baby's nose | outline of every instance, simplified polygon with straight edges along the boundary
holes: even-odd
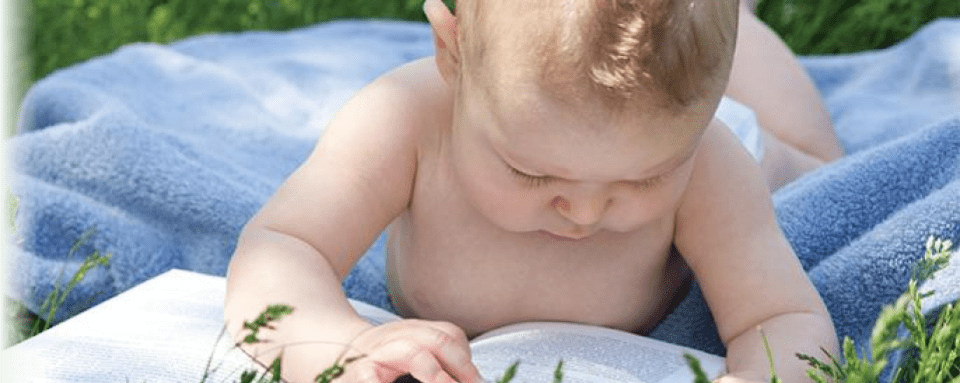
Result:
[[[576,198],[572,198],[561,196],[555,196],[551,202],[551,206],[559,212],[565,218],[575,224],[582,226],[589,226],[598,223],[601,219],[604,213],[612,202],[612,198],[594,193],[594,195],[587,195]]]

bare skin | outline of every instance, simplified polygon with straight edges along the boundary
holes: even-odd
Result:
[[[552,320],[585,323],[645,333],[658,323],[689,277],[697,276],[728,351],[728,382],[765,381],[767,363],[755,329],[761,325],[774,346],[779,374],[787,381],[804,381],[803,365],[792,356],[796,351],[819,356],[821,346],[835,352],[836,342],[830,317],[777,226],[762,170],[727,129],[711,118],[719,93],[680,116],[600,114],[595,105],[567,106],[541,94],[533,83],[520,81],[515,88],[496,90],[498,110],[470,79],[458,72],[454,19],[439,0],[429,0],[424,7],[436,33],[437,56],[406,65],[378,79],[343,107],[308,160],[291,176],[244,229],[229,270],[225,314],[232,333],[270,303],[290,303],[296,311],[263,336],[289,346],[283,351],[285,379],[306,382],[336,359],[348,343],[347,356],[363,355],[346,369],[342,382],[389,382],[408,372],[422,382],[478,382],[481,378],[469,360],[468,338],[501,325],[528,320]],[[388,283],[396,307],[407,319],[375,328],[352,311],[339,284],[377,235],[389,226]],[[251,349],[269,362],[279,351],[274,346]],[[670,257],[670,246],[676,246],[683,258]]]
[[[753,2],[741,1],[737,46],[726,94],[752,108],[756,113],[764,134],[763,138],[766,154],[761,164],[764,176],[771,190],[776,190],[803,174],[842,156],[842,151],[823,101],[807,74],[785,44],[752,13]]]

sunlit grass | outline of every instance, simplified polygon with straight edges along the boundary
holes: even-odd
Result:
[[[12,66],[20,78],[14,80],[17,104],[31,84],[56,70],[111,52],[124,45],[135,42],[168,43],[198,34],[255,30],[287,30],[334,19],[351,18],[377,18],[426,21],[422,11],[423,0],[94,0],[24,0],[11,24],[19,31],[19,48]],[[758,16],[769,24],[797,54],[845,53],[886,47],[903,39],[931,20],[941,17],[960,17],[960,0],[758,0]],[[13,134],[9,126],[6,135]],[[454,0],[443,0],[451,5]]]
[[[960,1],[953,0],[791,0],[760,0],[757,7],[758,16],[774,29],[797,54],[829,54],[853,52],[888,47],[905,38],[930,21],[940,17],[960,17]]]
[[[25,8],[27,23],[21,23],[26,50],[24,77],[31,83],[57,69],[112,51],[125,44],[141,41],[164,43],[203,33],[251,30],[284,30],[340,18],[384,18],[425,21],[421,8],[422,0],[146,0],[30,0]],[[800,54],[851,52],[888,46],[904,38],[932,19],[945,16],[960,16],[960,2],[953,0],[759,0],[758,15],[775,29],[794,51]]]

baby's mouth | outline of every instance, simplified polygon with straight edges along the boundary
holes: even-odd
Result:
[[[576,236],[571,236],[555,234],[549,231],[545,230],[541,230],[541,233],[553,239],[561,241],[568,241],[572,242],[579,241],[589,238],[592,234]]]

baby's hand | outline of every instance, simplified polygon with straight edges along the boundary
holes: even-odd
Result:
[[[343,374],[338,381],[347,382],[374,382],[389,383],[408,373],[422,383],[481,383],[482,379],[472,361],[467,337],[459,327],[451,323],[409,319],[390,323],[368,329],[360,333],[351,344],[351,349],[363,354],[345,366]]]

